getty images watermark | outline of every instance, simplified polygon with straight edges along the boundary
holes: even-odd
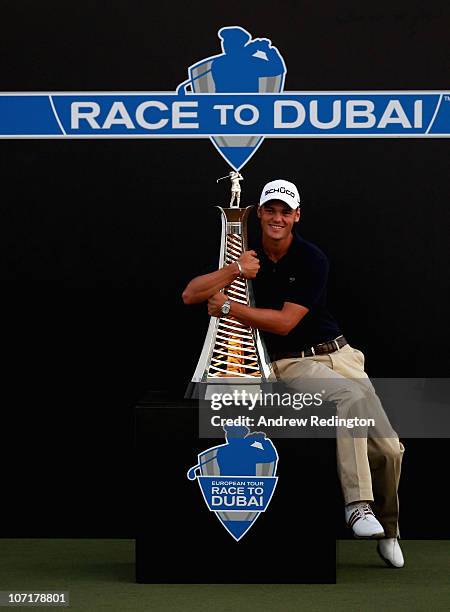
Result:
[[[199,436],[206,438],[223,437],[223,425],[234,425],[263,429],[269,437],[303,438],[312,437],[335,437],[341,435],[356,437],[388,438],[398,436],[408,438],[450,438],[450,378],[356,379],[337,380],[333,379],[296,379],[285,384],[280,381],[256,385],[220,382],[213,384],[204,384],[199,391]]]
[[[253,392],[243,389],[234,389],[233,391],[222,393],[212,393],[210,399],[210,409],[217,412],[224,409],[235,408],[252,411],[256,408],[262,411],[267,408],[290,409],[297,411],[307,408],[322,408],[324,403],[323,395],[326,391],[311,393],[267,392],[260,390]],[[343,417],[336,415],[325,416],[317,414],[310,414],[304,417],[292,416],[286,416],[279,414],[272,416],[261,414],[257,417],[240,414],[236,416],[213,414],[210,419],[210,423],[213,428],[222,428],[226,426],[235,426],[283,428],[306,428],[310,427],[321,428],[344,428],[349,429],[375,427],[375,418],[365,418],[357,416]]]
[[[266,406],[287,406],[300,411],[303,407],[322,406],[323,402],[323,395],[326,391],[313,393],[264,392],[260,389],[256,392],[251,392],[246,389],[234,389],[233,391],[222,393],[212,393],[211,398],[211,406],[212,410],[221,410],[224,406],[227,407],[239,405],[245,407],[249,410],[254,410],[257,404],[259,407]]]

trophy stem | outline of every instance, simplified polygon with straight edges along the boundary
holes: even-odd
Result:
[[[210,385],[257,385],[268,380],[272,373],[272,367],[258,330],[245,325],[228,315],[220,318],[212,317],[203,348],[192,382]],[[220,267],[234,263],[247,248],[247,234],[246,227],[248,215],[252,207],[243,208],[220,208],[222,215],[222,232],[220,256]],[[239,277],[223,290],[229,299],[250,306],[254,305],[253,295],[250,282]]]

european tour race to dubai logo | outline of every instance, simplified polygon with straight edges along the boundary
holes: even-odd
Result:
[[[236,541],[240,540],[254,524],[256,520],[268,507],[277,483],[276,473],[278,461],[278,454],[271,440],[262,432],[251,432],[247,426],[225,426],[226,443],[206,450],[199,454],[197,464],[188,470],[187,476],[189,480],[197,479],[206,504]]]
[[[187,77],[174,92],[34,92],[0,93],[0,138],[210,138],[216,149],[233,169],[238,171],[245,165],[266,138],[335,138],[412,137],[416,138],[445,137],[450,136],[450,91],[417,91],[305,92],[284,90],[287,69],[281,53],[268,38],[253,38],[249,32],[240,26],[226,26],[218,31],[222,52],[191,65]]]
[[[238,26],[221,28],[218,33],[221,43],[223,53],[198,62],[189,68],[189,79],[178,86],[177,93],[185,92],[189,86],[195,94],[244,93],[279,93],[283,91],[286,72],[286,65],[278,50],[271,46],[271,40],[259,38],[252,40],[250,33]],[[264,136],[252,135],[239,135],[235,136],[225,133],[220,136],[212,136],[211,141],[223,157],[235,170],[239,170],[251,157],[262,143]],[[221,126],[228,126],[229,112],[234,122],[240,126],[251,126],[258,122],[259,116],[258,108],[252,104],[230,104],[225,101],[214,105],[212,109],[218,112]]]

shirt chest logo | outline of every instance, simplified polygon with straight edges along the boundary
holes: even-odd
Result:
[[[294,277],[289,277],[289,283],[291,283],[295,282],[296,278]]]

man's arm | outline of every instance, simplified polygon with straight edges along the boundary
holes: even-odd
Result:
[[[259,308],[247,306],[231,300],[231,309],[229,314],[245,325],[268,332],[279,335],[287,335],[302,319],[307,314],[309,309],[296,303],[285,302],[281,310]],[[221,307],[227,298],[223,293],[217,293],[208,299],[208,311],[211,316],[221,316]]]
[[[182,294],[182,299],[185,304],[196,304],[207,300],[216,294],[235,280],[241,274],[237,263],[232,263],[214,272],[196,277],[189,282]],[[259,268],[259,262],[255,251],[246,251],[239,257],[239,261],[244,277],[248,279],[255,278]],[[225,295],[222,304],[226,299]]]
[[[193,304],[200,303],[207,300],[213,295],[228,285],[239,276],[240,272],[236,262],[223,268],[208,274],[196,277],[189,282],[182,294],[182,299],[185,304]]]

